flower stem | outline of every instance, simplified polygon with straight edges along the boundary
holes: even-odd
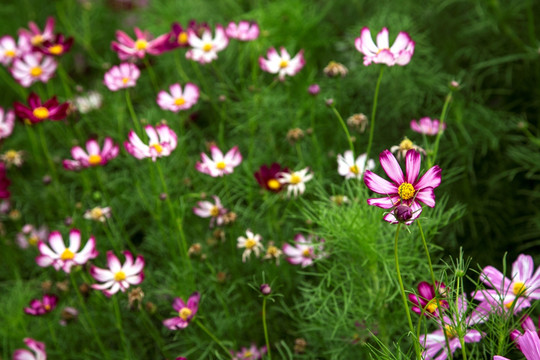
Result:
[[[446,97],[441,114],[439,121],[440,121],[439,126],[439,130],[435,141],[434,148],[432,155],[428,158],[428,169],[432,166],[436,159],[439,147],[439,144],[441,136],[444,130],[443,129],[447,115],[449,105],[452,99],[452,92],[450,92]]]
[[[134,124],[135,129],[139,134],[143,132],[142,131],[141,125],[135,113],[131,99],[129,91],[129,88],[125,90],[126,101],[132,120]]]
[[[340,114],[337,110],[333,104],[331,107],[331,108],[334,113],[338,119],[345,133],[346,134],[350,149],[352,151],[353,159],[354,157],[354,148],[350,134],[345,122],[344,121]]]
[[[144,62],[145,66],[149,73],[151,81],[152,84],[156,93],[160,90],[159,89],[157,82],[157,79],[154,71],[149,61],[147,56],[146,55],[143,59],[143,64]]]
[[[399,286],[400,286],[400,290],[408,321],[411,335],[415,334],[409,309],[404,287],[400,271],[398,255],[398,242],[399,234],[401,223],[397,225],[397,228],[395,237],[394,252],[395,262],[398,280]],[[413,341],[414,346],[417,357],[418,360],[422,359],[420,348],[416,337]]]
[[[114,313],[115,311],[116,326],[120,333],[121,337],[122,344],[126,358],[131,358],[128,348],[127,340],[125,334],[122,324],[121,316],[119,308],[118,299],[117,295],[112,297],[114,297],[113,301]]]
[[[232,358],[234,358],[233,357],[229,351],[214,334],[212,334],[196,317],[194,320],[197,325],[217,344],[219,346]]]
[[[262,312],[263,326],[265,336],[265,340],[267,349],[268,359],[272,360],[271,359],[271,352],[269,339],[268,334],[266,319],[266,302],[267,298],[265,295],[263,298]]]
[[[371,116],[370,123],[370,130],[366,152],[366,163],[369,158],[370,153],[372,146],[374,130],[375,120],[378,101],[378,97],[379,93],[380,85],[385,67],[386,66],[381,66],[380,71],[375,90]],[[365,169],[365,165],[364,163],[364,167]]]

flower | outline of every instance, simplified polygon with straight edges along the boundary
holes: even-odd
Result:
[[[126,150],[137,159],[150,158],[155,162],[158,157],[169,156],[176,147],[177,145],[177,138],[176,133],[165,124],[162,124],[155,127],[151,125],[146,125],[144,128],[149,140],[149,145],[144,144],[133,130],[130,131],[128,136],[129,140],[124,143]]]
[[[225,31],[227,37],[235,39],[242,41],[249,41],[257,39],[259,35],[260,31],[259,27],[256,22],[241,21],[237,24],[233,22],[229,23]]]
[[[56,121],[64,119],[67,115],[67,111],[69,107],[69,103],[66,102],[59,104],[55,96],[43,103],[37,93],[31,92],[28,98],[28,107],[19,102],[15,102],[14,105],[15,114],[20,118],[33,124],[41,122],[45,120],[56,120]]]
[[[339,76],[343,77],[348,73],[348,69],[342,64],[334,61],[330,61],[326,67],[323,70],[326,76],[331,77],[335,77]]]
[[[17,167],[21,167],[23,163],[24,151],[18,151],[11,149],[9,150],[8,150],[4,153],[0,155],[0,160],[5,163],[8,168],[10,168],[13,164]]]
[[[94,207],[94,208],[87,210],[83,216],[86,219],[97,221],[104,223],[106,219],[111,217],[111,211],[110,207],[100,208],[102,207]]]
[[[57,295],[45,294],[42,300],[38,299],[35,299],[30,302],[30,307],[24,308],[24,312],[29,315],[38,316],[43,315],[53,310],[57,305],[58,299]]]
[[[305,61],[303,55],[303,50],[299,50],[301,51],[291,59],[290,55],[284,47],[280,47],[280,54],[273,48],[269,49],[267,53],[267,59],[259,56],[259,64],[262,70],[273,74],[278,73],[278,77],[280,81],[284,80],[286,75],[293,76],[301,70],[305,64]]]
[[[364,54],[364,65],[367,66],[372,63],[379,64],[385,64],[388,66],[400,65],[401,66],[407,65],[410,61],[414,51],[415,44],[407,33],[403,32],[399,33],[393,45],[389,48],[389,42],[388,29],[384,28],[377,34],[377,45],[373,42],[370,30],[365,26],[361,31],[360,37],[355,39],[355,46],[358,51]]]
[[[266,250],[266,254],[263,256],[263,260],[270,260],[274,259],[276,260],[276,264],[278,267],[280,262],[279,260],[283,253],[282,250],[275,246],[273,241],[270,241]]]
[[[282,185],[285,184],[287,185],[287,196],[290,196],[292,192],[294,197],[304,193],[305,189],[305,183],[313,178],[313,174],[311,173],[308,174],[309,168],[307,167],[301,170],[289,173],[283,172],[278,173],[278,180]]]
[[[117,90],[135,86],[136,82],[140,75],[140,70],[134,64],[130,63],[123,63],[118,66],[113,66],[110,70],[105,73],[104,78],[104,82],[108,89],[112,91],[117,91]]]
[[[24,338],[23,340],[28,348],[30,348],[33,352],[33,353],[25,349],[17,349],[13,354],[13,360],[46,360],[45,344],[41,342],[35,340],[31,338]]]
[[[60,34],[56,34],[54,38],[43,42],[38,49],[41,52],[46,55],[60,56],[69,51],[73,43],[73,38],[71,37],[65,39],[64,35]]]
[[[158,93],[157,98],[157,102],[160,107],[164,110],[168,110],[173,112],[177,112],[180,110],[186,110],[190,108],[197,103],[199,96],[199,88],[195,84],[189,83],[186,84],[183,92],[180,84],[176,83],[169,87],[170,94],[162,90]]]
[[[254,177],[262,188],[276,193],[282,191],[282,185],[278,179],[278,174],[282,172],[287,173],[290,171],[285,166],[283,169],[279,163],[272,163],[269,168],[267,165],[262,165],[258,171],[254,173]]]
[[[527,360],[540,360],[540,337],[536,331],[526,330],[523,335],[514,340],[518,348],[520,349]],[[510,360],[510,359],[497,355],[492,359],[497,360]]]
[[[54,39],[54,31],[55,21],[53,17],[48,17],[43,31],[41,31],[37,25],[33,22],[29,22],[28,26],[29,26],[30,30],[24,29],[19,29],[19,36],[26,37],[30,42],[34,46],[40,46],[44,41],[48,41]]]
[[[215,32],[215,36],[213,39],[210,29],[204,29],[201,37],[199,37],[194,29],[188,29],[188,40],[189,44],[192,48],[186,52],[186,58],[196,61],[202,64],[209,63],[218,58],[217,53],[227,47],[229,41],[222,26],[217,24]]]
[[[86,142],[86,152],[79,146],[72,147],[71,153],[74,160],[63,160],[63,165],[66,170],[81,170],[79,169],[100,166],[104,166],[112,159],[118,156],[119,151],[119,147],[113,143],[113,139],[106,137],[104,141],[103,149],[100,149],[98,142],[94,139],[91,139]]]
[[[391,183],[367,169],[364,176],[364,182],[369,189],[379,194],[386,195],[386,198],[374,198],[366,200],[368,204],[380,207],[384,209],[389,209],[403,204],[411,207],[413,214],[411,220],[406,222],[407,225],[411,224],[414,219],[418,218],[422,210],[421,203],[431,207],[435,207],[435,200],[434,189],[440,185],[441,179],[441,170],[439,166],[434,166],[427,171],[423,176],[418,179],[421,163],[421,157],[419,153],[414,150],[409,150],[406,155],[406,176],[404,177],[403,173],[395,157],[391,154],[389,150],[385,150],[380,155],[380,162],[383,169],[393,182]],[[389,212],[384,216],[384,220],[391,223],[398,223],[398,222],[393,212]]]
[[[352,150],[346,150],[344,155],[338,154],[337,158],[338,166],[338,172],[341,176],[345,176],[345,179],[355,178],[357,179],[361,179],[363,175],[365,169],[364,168],[365,164],[367,169],[371,170],[375,168],[375,164],[374,160],[370,159],[366,162],[367,154],[362,154],[357,157],[356,162],[354,159]]]
[[[198,306],[200,299],[200,294],[201,293],[197,292],[192,293],[187,302],[187,304],[179,297],[175,298],[172,304],[173,309],[178,313],[177,317],[170,318],[163,321],[163,325],[172,330],[178,330],[186,328],[189,324],[196,314],[198,310]]]
[[[73,99],[73,105],[80,113],[85,114],[93,110],[98,109],[102,106],[103,96],[99,92],[95,91],[90,91],[85,94],[78,96]]]
[[[232,350],[231,353],[233,356],[232,360],[252,360],[263,359],[263,355],[266,354],[267,350],[266,346],[259,348],[258,348],[253,342],[249,348],[242,347],[240,351],[236,353],[236,356]]]
[[[78,316],[79,312],[76,308],[72,307],[66,307],[62,309],[61,314],[61,319],[59,320],[59,324],[63,326],[67,326],[68,322],[76,320]]]
[[[143,269],[145,264],[143,256],[138,255],[134,263],[133,256],[128,250],[123,252],[126,262],[122,265],[118,258],[114,255],[112,251],[107,251],[107,262],[109,269],[103,269],[92,265],[90,269],[90,273],[95,280],[103,284],[93,284],[91,288],[98,290],[102,290],[105,295],[109,297],[116,293],[120,290],[124,292],[128,289],[130,285],[138,285],[143,281],[144,277]]]
[[[228,151],[224,156],[220,149],[217,146],[213,145],[209,148],[212,158],[211,160],[205,153],[201,153],[201,158],[202,162],[196,162],[196,168],[199,172],[207,174],[213,177],[221,176],[233,173],[235,167],[239,165],[242,160],[242,156],[239,151],[238,146],[235,146]]]
[[[416,145],[410,140],[406,137],[404,137],[404,138],[400,143],[399,145],[392,146],[389,150],[393,153],[397,153],[397,159],[400,160],[405,158],[408,151],[412,149],[413,149],[425,155],[426,153],[424,149]]]
[[[38,241],[38,249],[41,253],[36,259],[37,264],[42,267],[47,267],[52,265],[57,271],[61,268],[65,273],[70,273],[72,266],[77,265],[84,265],[88,260],[96,258],[98,253],[95,247],[95,238],[91,236],[83,249],[79,251],[81,243],[81,237],[80,230],[76,229],[71,229],[69,235],[69,245],[66,249],[62,236],[59,231],[54,231],[49,234],[49,243],[50,247],[42,241]]]
[[[411,120],[410,125],[412,130],[418,133],[428,135],[436,135],[440,132],[442,133],[446,128],[446,123],[441,124],[439,120],[435,119],[433,120],[428,117],[422,117],[419,121],[415,120]]]
[[[260,292],[264,295],[270,295],[272,290],[269,284],[265,283],[260,285]]]
[[[24,87],[28,87],[35,82],[40,81],[46,83],[54,74],[57,67],[57,63],[52,57],[43,55],[42,53],[26,53],[22,57],[14,59],[12,68],[10,70],[14,78]]]
[[[146,31],[142,31],[135,26],[134,30],[136,37],[135,41],[124,32],[119,30],[116,31],[116,38],[119,42],[111,41],[111,50],[116,51],[121,61],[132,60],[138,58],[143,59],[147,53],[153,55],[161,55],[166,49],[166,44],[169,39],[169,33],[161,35],[153,40],[152,36]]]
[[[532,331],[538,333],[540,332],[540,330],[537,329],[535,324],[531,317],[527,315],[526,317],[521,320],[521,326],[523,330],[523,333],[517,329],[512,331],[510,335],[511,340],[515,342],[518,349],[520,349],[519,343],[515,340],[517,339],[523,335],[526,331]]]
[[[320,86],[317,84],[313,84],[308,87],[308,93],[314,96],[318,95],[320,91]]]
[[[188,37],[188,31],[182,27],[179,23],[175,22],[172,26],[169,35],[169,41],[167,45],[167,49],[170,50],[180,47],[185,47],[189,46]],[[195,28],[195,23],[191,22],[188,26],[188,28]]]
[[[31,224],[27,224],[22,227],[21,232],[17,233],[16,238],[16,243],[20,248],[25,249],[31,246],[36,246],[40,240],[42,242],[46,242],[49,234],[48,229],[44,224],[38,229]]]
[[[1,106],[0,109],[0,139],[4,139],[8,137],[12,134],[14,126],[15,120],[15,114],[13,110],[4,110]]]
[[[245,249],[242,255],[242,260],[244,263],[253,251],[256,257],[259,257],[260,252],[263,251],[262,238],[259,234],[254,234],[250,230],[246,230],[246,237],[242,236],[238,237],[237,242],[237,248],[245,248]]]
[[[10,193],[8,189],[8,188],[11,183],[11,181],[7,178],[6,171],[6,167],[4,163],[0,161],[0,199],[7,199],[10,197]],[[8,205],[9,207],[9,202]]]
[[[438,300],[437,297],[444,297],[445,284],[443,283],[436,282],[436,288],[432,285],[426,282],[420,282],[417,288],[419,295],[413,294],[408,295],[409,300],[414,304],[412,311],[418,314],[424,314],[437,317],[439,316],[439,308],[448,309],[448,302],[445,300]],[[440,293],[437,296],[436,292]]]
[[[26,37],[19,36],[17,43],[14,38],[10,36],[4,36],[0,38],[0,63],[8,67],[15,59],[24,55],[32,50],[32,46]]]
[[[212,228],[216,222],[219,227],[224,223],[224,216],[228,210],[224,208],[220,201],[219,197],[214,195],[213,198],[215,203],[214,204],[208,201],[201,201],[197,203],[198,208],[194,206],[193,211],[196,215],[204,218],[211,217],[210,224],[210,228]]]
[[[513,309],[514,313],[531,306],[531,299],[537,300],[540,299],[540,267],[533,274],[534,268],[534,263],[532,257],[524,254],[520,254],[512,266],[512,278],[508,279],[497,269],[491,266],[485,267],[480,275],[480,280],[485,284],[494,289],[479,290],[473,294],[473,299],[483,302],[487,302],[492,312],[497,312],[502,309],[507,310]]]
[[[283,252],[287,258],[288,262],[294,265],[300,264],[303,268],[313,264],[314,259],[320,259],[326,255],[322,252],[324,239],[319,239],[312,235],[308,235],[307,239],[301,234],[297,234],[294,239],[295,246],[285,243],[283,246]]]
[[[368,119],[366,115],[362,113],[358,113],[350,116],[347,120],[347,124],[350,128],[360,132],[363,133],[368,123]]]

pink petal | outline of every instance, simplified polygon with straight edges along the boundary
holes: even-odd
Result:
[[[384,195],[392,195],[398,193],[398,188],[395,184],[391,183],[367,169],[364,175],[364,182],[369,189],[376,193]]]
[[[436,165],[431,168],[420,178],[416,184],[413,184],[413,187],[417,190],[422,189],[426,187],[430,187],[435,188],[439,186],[441,182],[441,171],[440,166]]]
[[[380,162],[383,169],[386,173],[390,179],[394,181],[394,183],[401,185],[404,181],[403,173],[396,158],[394,156],[389,150],[384,150],[380,155]]]
[[[406,157],[406,174],[407,182],[411,184],[415,183],[418,177],[420,169],[421,161],[421,157],[419,153],[412,149],[407,152]]]

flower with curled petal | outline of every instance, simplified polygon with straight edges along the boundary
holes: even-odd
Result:
[[[69,107],[69,103],[58,103],[56,96],[53,97],[43,103],[39,96],[33,92],[28,96],[28,107],[19,102],[14,102],[14,108],[15,114],[26,122],[35,123],[41,122],[45,120],[54,120],[56,121],[64,119],[67,115],[67,111]]]
[[[189,324],[196,314],[198,310],[198,306],[200,299],[200,292],[195,292],[191,294],[186,304],[180,297],[175,298],[172,305],[173,309],[177,312],[178,316],[164,320],[162,324],[171,330],[180,330],[186,328]]]
[[[13,360],[46,360],[45,344],[41,342],[35,340],[31,338],[25,338],[23,340],[27,347],[31,349],[33,353],[25,349],[17,349],[13,354]]]
[[[365,27],[361,29],[361,36],[355,39],[355,46],[358,51],[364,54],[364,65],[367,66],[373,63],[378,64],[385,64],[388,66],[400,65],[401,66],[407,65],[410,61],[414,51],[415,44],[407,33],[403,32],[399,33],[394,43],[390,48],[389,43],[388,28],[384,28],[377,34],[377,44],[374,43],[369,28]]]
[[[58,299],[57,295],[45,294],[42,299],[43,300],[37,299],[33,299],[30,303],[29,307],[24,308],[24,312],[29,315],[38,316],[43,315],[53,310],[57,305]]]
[[[136,40],[134,40],[124,32],[120,30],[116,31],[116,36],[117,42],[113,41],[111,47],[118,55],[121,61],[139,59],[145,58],[146,54],[155,55],[161,55],[166,49],[166,45],[169,39],[169,33],[161,35],[154,39],[151,36],[148,31],[142,31],[138,28],[134,27],[134,31],[136,36]]]
[[[177,134],[165,124],[162,124],[155,127],[151,125],[146,125],[144,128],[149,140],[148,146],[142,141],[133,130],[130,131],[128,137],[129,141],[124,142],[124,146],[129,153],[137,159],[150,158],[155,162],[158,157],[162,157],[169,156],[176,147],[177,145]]]
[[[300,50],[300,52],[292,58],[284,47],[280,47],[280,54],[273,48],[269,49],[267,53],[267,59],[259,56],[259,64],[262,70],[274,74],[278,74],[279,81],[284,81],[286,75],[293,76],[301,70],[305,64],[305,61],[303,55],[303,50]]]
[[[259,27],[256,22],[241,21],[237,24],[234,22],[230,22],[225,30],[228,37],[242,41],[249,41],[257,39],[259,35],[260,31]]]
[[[71,153],[74,160],[64,160],[63,163],[64,168],[68,170],[78,170],[85,168],[106,165],[108,161],[116,157],[119,152],[119,147],[113,143],[113,139],[106,137],[104,141],[103,149],[101,149],[98,143],[95,139],[91,139],[86,142],[86,152],[79,146],[72,147]]]
[[[107,261],[109,269],[103,269],[95,266],[91,266],[90,271],[91,276],[97,281],[103,284],[93,284],[92,289],[101,290],[108,298],[119,291],[125,292],[129,287],[131,285],[139,285],[144,279],[144,275],[143,271],[144,265],[144,258],[140,255],[133,261],[133,255],[128,251],[123,252],[126,260],[124,264],[121,264],[118,258],[114,255],[112,251],[107,251]]]
[[[110,70],[105,73],[104,78],[104,83],[110,91],[115,91],[126,88],[135,86],[136,82],[140,75],[140,71],[137,66],[131,63],[123,63],[117,66],[113,66]]]
[[[420,315],[425,315],[433,317],[433,316],[438,317],[440,309],[444,310],[448,309],[448,302],[439,298],[444,297],[446,287],[444,283],[437,282],[435,287],[431,284],[424,281],[419,283],[417,289],[419,294],[408,294],[409,301],[413,303],[412,311]]]
[[[406,155],[406,175],[404,175],[397,160],[389,150],[385,150],[379,155],[381,165],[388,176],[393,182],[388,181],[368,170],[366,170],[364,177],[364,181],[367,187],[374,192],[387,196],[382,198],[372,198],[367,200],[368,204],[380,207],[384,209],[391,209],[403,204],[410,207],[412,211],[412,218],[404,223],[410,225],[414,219],[418,218],[422,210],[422,203],[430,207],[435,207],[435,200],[434,189],[440,185],[441,179],[441,170],[438,165],[434,166],[428,170],[423,176],[419,178],[421,163],[421,156],[416,150],[409,150]],[[385,221],[396,224],[398,222],[393,211],[392,211],[383,216]]]
[[[218,58],[217,53],[223,50],[227,47],[229,40],[222,26],[216,24],[215,35],[213,39],[210,29],[205,28],[200,38],[194,28],[188,28],[188,41],[191,49],[186,52],[186,58],[204,64],[209,63]]]
[[[224,175],[233,173],[235,167],[239,165],[242,160],[242,156],[237,146],[235,146],[228,151],[224,156],[222,152],[217,146],[214,145],[210,147],[210,151],[212,158],[208,157],[205,153],[201,153],[201,158],[202,162],[196,162],[196,168],[199,172],[207,174],[213,177],[223,176]]]
[[[43,42],[51,40],[54,38],[54,31],[55,21],[53,17],[48,17],[43,31],[38,27],[36,23],[32,22],[28,22],[29,29],[19,29],[19,36],[26,37],[33,46],[40,46]]]
[[[228,210],[224,208],[221,202],[219,197],[214,195],[213,197],[214,203],[207,201],[198,201],[197,206],[192,209],[197,216],[205,218],[210,217],[210,229],[216,224],[220,227],[224,222],[224,216]]]
[[[428,117],[424,117],[419,120],[411,120],[410,125],[412,130],[418,133],[428,135],[432,135],[430,136],[436,135],[440,132],[442,133],[446,128],[446,124],[441,122],[437,119],[432,119]]]
[[[183,90],[179,83],[175,83],[169,87],[170,93],[168,93],[165,91],[160,91],[157,96],[157,102],[160,107],[165,110],[168,110],[173,112],[177,112],[181,110],[186,110],[190,108],[197,103],[199,96],[199,88],[195,84],[189,83],[186,84]]]
[[[41,241],[38,242],[38,249],[41,253],[36,259],[37,264],[42,267],[47,267],[52,265],[57,271],[61,269],[66,273],[70,273],[72,266],[77,265],[84,265],[88,260],[96,258],[98,254],[95,247],[96,243],[95,238],[91,236],[83,249],[79,251],[81,243],[81,234],[79,229],[72,229],[69,234],[69,247],[65,246],[61,233],[57,231],[50,232],[48,245]]]

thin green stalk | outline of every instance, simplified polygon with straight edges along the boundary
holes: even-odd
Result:
[[[182,64],[180,58],[180,53],[179,51],[175,51],[174,54],[175,62],[177,70],[180,76],[184,82],[188,82],[190,80],[183,69]]]
[[[262,312],[262,316],[264,332],[266,345],[267,349],[268,359],[272,360],[271,359],[271,351],[268,333],[267,327],[266,316],[266,302],[267,298],[265,295],[263,298]]]
[[[376,86],[375,91],[372,109],[370,123],[370,130],[366,152],[366,158],[365,162],[369,159],[370,153],[372,146],[374,130],[375,120],[378,101],[379,90],[385,66],[381,65],[380,71]],[[364,167],[365,169],[365,163]]]
[[[133,358],[130,356],[130,352],[128,348],[128,345],[124,330],[122,325],[122,321],[118,302],[118,298],[117,296],[113,296],[113,304],[115,315],[116,322],[116,326],[118,330],[120,333],[122,344],[126,358],[128,359]]]
[[[439,144],[441,136],[444,130],[443,129],[445,123],[449,105],[452,99],[452,92],[450,92],[446,97],[441,114],[439,121],[440,121],[439,128],[435,142],[434,149],[432,154],[433,155],[428,157],[428,168],[431,168],[436,159],[439,147]]]
[[[152,84],[156,93],[159,91],[156,75],[148,59],[148,55],[143,58],[143,64],[144,62],[145,66],[149,73]]]
[[[411,335],[415,334],[410,313],[403,283],[400,271],[398,255],[398,241],[400,228],[402,224],[398,223],[395,237],[394,252],[396,270],[404,307],[406,312],[408,322]],[[416,354],[418,360],[422,360],[421,351],[419,346],[419,342],[414,337],[413,342]]]
[[[42,126],[38,126],[38,131],[40,138],[43,152],[50,169],[51,173],[52,176],[54,180],[58,180],[57,178],[57,174],[56,169],[52,160],[52,158],[48,149],[44,132]]]
[[[73,81],[69,76],[63,66],[61,60],[60,62],[59,60],[57,69],[64,89],[64,93],[67,98],[72,98],[72,93],[70,87],[70,83],[73,83]]]
[[[194,319],[195,323],[212,339],[216,344],[222,348],[225,353],[230,356],[232,360],[233,357],[232,355],[229,351],[214,334],[213,334],[196,318]]]
[[[461,324],[462,318],[459,318],[459,323],[457,324],[459,328],[458,337],[460,342],[462,353],[463,360],[467,360],[467,355],[465,346],[464,337],[465,334],[461,331],[463,328]],[[456,282],[457,282],[456,287],[457,292],[456,299],[456,313],[460,315],[459,306],[459,294],[463,293],[460,289],[460,277],[457,277]],[[463,301],[467,301],[464,298]]]
[[[352,150],[353,157],[354,159],[354,146],[352,142],[352,138],[351,137],[347,126],[345,122],[333,104],[332,104],[331,108],[334,113],[338,119],[346,135],[349,145],[351,152]]]
[[[129,88],[125,90],[126,101],[132,120],[134,124],[135,130],[139,135],[142,133],[142,128],[140,123],[135,113],[131,99],[129,91]]]

